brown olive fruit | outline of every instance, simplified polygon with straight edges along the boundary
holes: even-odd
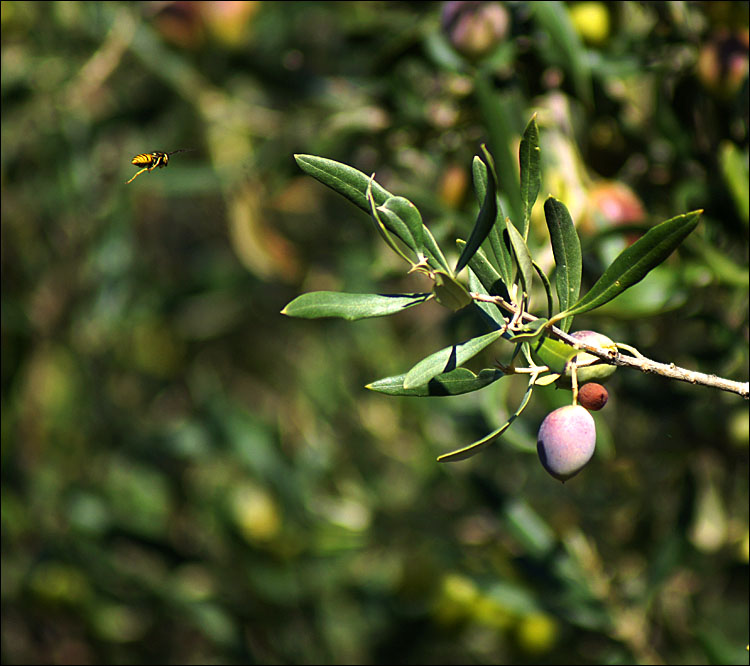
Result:
[[[575,475],[588,463],[594,453],[596,436],[594,420],[590,413],[580,405],[568,405],[552,411],[543,421],[538,432],[537,450],[542,465],[549,474],[563,482]]]
[[[604,407],[608,400],[608,392],[606,388],[600,384],[593,382],[585,384],[579,388],[578,395],[578,401],[581,406],[591,411],[598,411]]]

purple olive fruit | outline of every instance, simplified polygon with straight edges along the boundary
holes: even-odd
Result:
[[[557,409],[547,415],[541,425],[538,433],[537,450],[541,463],[548,473],[563,482],[577,474],[588,462],[594,453],[596,436],[594,420],[588,411],[580,405],[568,405]]]
[[[579,404],[590,411],[598,411],[604,407],[608,400],[608,392],[606,388],[599,383],[590,382],[580,387],[578,393],[578,400]]]

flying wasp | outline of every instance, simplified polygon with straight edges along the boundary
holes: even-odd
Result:
[[[139,154],[132,158],[131,164],[137,167],[142,167],[126,184],[130,183],[139,175],[145,171],[151,171],[157,167],[162,168],[168,165],[169,157],[174,154],[182,152],[189,152],[195,149],[181,149],[169,152],[157,151]]]

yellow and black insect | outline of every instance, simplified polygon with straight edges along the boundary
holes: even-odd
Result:
[[[131,164],[137,167],[142,167],[126,184],[130,183],[139,175],[145,171],[151,171],[157,167],[162,168],[168,165],[169,157],[174,154],[182,152],[188,152],[195,149],[180,149],[170,152],[156,151],[149,153],[138,154],[131,160]]]

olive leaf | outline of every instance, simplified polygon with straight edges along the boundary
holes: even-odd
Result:
[[[497,178],[492,158],[483,144],[482,151],[484,155],[489,174],[487,179],[484,200],[473,229],[456,265],[455,271],[456,275],[468,264],[471,258],[487,237],[490,231],[495,224],[497,217],[497,201],[496,197],[497,185]]]
[[[405,389],[415,388],[425,384],[438,375],[454,369],[463,364],[503,335],[503,331],[498,330],[469,340],[464,343],[454,345],[435,352],[418,363],[406,374],[403,385]]]
[[[437,302],[450,309],[456,311],[465,307],[471,303],[472,299],[466,288],[451,275],[441,270],[435,270],[434,275],[435,282],[433,289]]]
[[[577,300],[579,296],[582,271],[582,258],[580,242],[574,224],[568,211],[564,204],[550,196],[544,203],[545,218],[549,231],[556,266],[555,279],[560,311],[564,311]],[[567,332],[572,322],[572,317],[567,317],[561,322],[560,327]]]
[[[520,185],[523,219],[523,236],[527,236],[530,223],[531,213],[533,206],[536,201],[541,185],[541,178],[540,155],[538,126],[536,120],[536,114],[533,115],[524,132],[519,149],[520,179]]]
[[[702,209],[674,217],[654,227],[632,245],[621,252],[587,293],[573,305],[551,319],[550,323],[597,308],[616,297],[628,288],[641,280],[655,267],[664,261],[697,226]]]
[[[355,168],[333,160],[312,155],[296,154],[294,157],[301,170],[345,197],[364,211],[370,213],[369,206],[367,199],[367,190],[371,177]],[[376,205],[381,205],[393,195],[373,180],[372,187],[372,194]]]
[[[284,315],[301,318],[313,318],[336,317],[350,320],[391,315],[413,306],[423,303],[433,296],[429,293],[401,294],[372,294],[348,293],[328,291],[318,291],[303,294],[294,299],[280,312]]]
[[[534,385],[537,375],[533,375],[530,379],[526,392],[518,408],[501,427],[491,433],[483,438],[467,446],[439,456],[437,460],[440,462],[455,462],[467,459],[475,455],[492,443],[506,431],[517,417],[521,414],[529,402],[533,391]]]
[[[513,271],[513,261],[508,242],[504,242],[504,215],[500,204],[497,200],[497,217],[488,234],[488,240],[503,282],[506,287],[512,283]],[[476,155],[472,165],[473,181],[476,195],[481,206],[484,201],[486,193],[488,174],[487,165]],[[507,239],[507,231],[505,235]]]
[[[433,377],[428,383],[415,388],[405,389],[404,385],[405,374],[384,378],[366,385],[367,389],[394,396],[433,397],[458,395],[476,391],[506,376],[502,371],[494,369],[483,369],[477,374],[466,368],[460,367]]]

